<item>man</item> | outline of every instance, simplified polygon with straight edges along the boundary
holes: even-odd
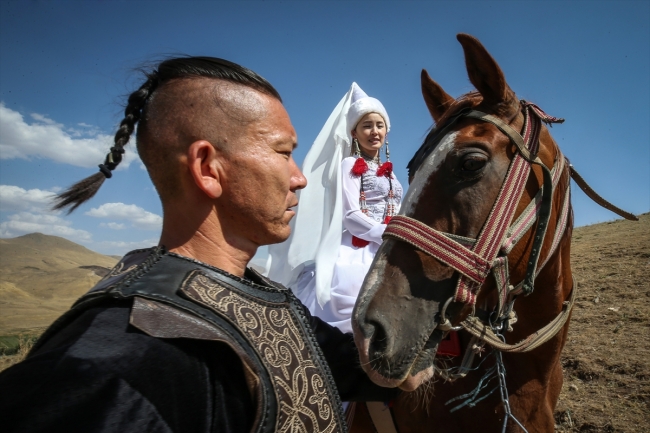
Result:
[[[44,334],[25,361],[0,374],[0,417],[4,431],[124,431],[197,432],[345,431],[340,400],[388,399],[393,392],[373,386],[361,371],[351,337],[310,316],[290,291],[245,268],[259,246],[283,241],[290,235],[289,222],[297,203],[296,192],[307,184],[291,155],[297,143],[295,132],[275,88],[254,72],[218,58],[192,57],[166,60],[147,76],[146,82],[131,95],[112,147],[99,173],[81,181],[59,196],[56,208],[75,208],[91,197],[119,164],[126,144],[137,123],[137,148],[163,204],[163,227],[159,247],[127,254],[115,268]]]

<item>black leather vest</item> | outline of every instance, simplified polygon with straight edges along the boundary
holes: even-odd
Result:
[[[39,346],[50,335],[85,310],[110,299],[134,299],[130,323],[146,333],[157,338],[189,338],[219,341],[227,344],[239,355],[245,367],[247,383],[258,408],[253,432],[297,431],[312,432],[347,432],[339,396],[329,368],[306,319],[303,307],[289,290],[248,269],[247,280],[231,275],[217,268],[166,251],[162,248],[131,251],[92,289],[77,301],[71,310],[52,326],[39,342]]]

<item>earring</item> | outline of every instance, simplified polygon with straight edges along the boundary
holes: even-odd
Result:
[[[380,165],[376,173],[377,176],[385,176],[390,179],[392,174],[393,169],[393,165],[390,159],[390,153],[388,145],[388,141],[386,138],[385,142],[385,146],[386,162]],[[391,184],[391,192],[392,190],[392,182]]]
[[[354,154],[358,156],[360,156],[360,149],[358,141],[355,137],[353,140],[354,148]]]

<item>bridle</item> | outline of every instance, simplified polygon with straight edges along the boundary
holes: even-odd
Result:
[[[550,170],[537,155],[540,146],[539,139],[542,123],[561,123],[565,120],[549,116],[534,104],[522,100],[520,104],[524,119],[521,134],[494,115],[471,109],[463,109],[433,131],[409,163],[409,173],[415,173],[443,137],[460,119],[470,118],[493,124],[517,147],[496,200],[477,238],[469,238],[436,230],[417,220],[403,215],[393,216],[386,228],[383,236],[405,242],[453,268],[459,275],[453,300],[474,307],[479,290],[490,273],[494,275],[498,291],[497,321],[507,328],[514,315],[513,309],[514,300],[518,294],[530,295],[533,291],[535,279],[558,247],[567,225],[570,208],[570,184],[568,183],[553,236],[550,250],[540,266],[539,260],[552,210],[553,195],[563,172],[567,169],[581,188],[598,203],[627,219],[638,220],[635,216],[616,207],[599,196],[586,184],[559,149],[553,166]],[[482,341],[502,351],[523,352],[530,351],[552,338],[566,323],[575,299],[576,285],[574,280],[573,289],[560,314],[546,326],[522,341],[513,345],[507,344],[493,332],[494,321],[487,323],[471,313],[456,329],[464,329]],[[533,225],[538,221],[524,279],[516,285],[510,285],[507,256]],[[543,186],[519,217],[512,223],[517,207],[522,195],[533,164],[540,166],[543,174]],[[453,328],[445,317],[443,309],[438,329],[446,332]]]

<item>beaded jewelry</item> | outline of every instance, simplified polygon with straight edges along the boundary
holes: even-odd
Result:
[[[390,155],[388,148],[388,143],[386,140],[386,155],[387,161],[381,164],[379,155],[375,158],[371,160],[377,163],[378,167],[376,173],[376,177],[385,176],[389,182],[389,190],[387,196],[387,202],[385,210],[383,223],[387,224],[395,213],[394,192],[392,182],[392,176],[393,166],[389,159]],[[355,148],[355,155],[357,158],[351,170],[351,175],[360,178],[359,206],[362,213],[368,216],[368,209],[366,201],[366,196],[364,188],[363,176],[369,169],[365,156],[361,154],[356,137],[353,141]],[[363,248],[371,242],[352,236],[352,245],[358,248]]]

